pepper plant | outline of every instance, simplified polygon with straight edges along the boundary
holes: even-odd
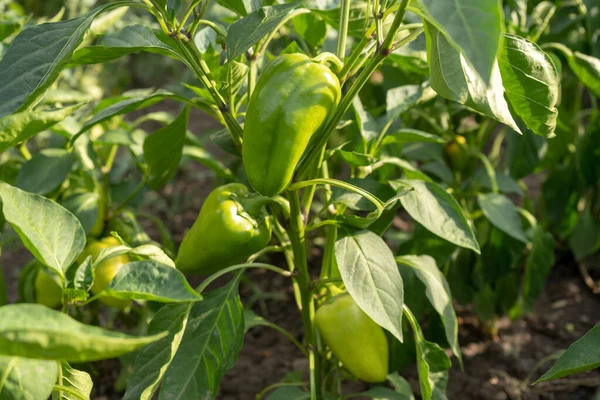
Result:
[[[0,63],[0,150],[3,154],[0,189],[3,217],[36,260],[22,270],[19,304],[0,306],[0,393],[16,398],[89,398],[93,383],[89,375],[69,365],[116,357],[135,351],[123,398],[216,398],[223,373],[236,363],[246,329],[274,323],[243,309],[237,289],[244,271],[258,267],[289,278],[304,330],[301,342],[279,327],[309,359],[306,379],[275,383],[256,397],[324,399],[358,395],[347,393],[343,381],[356,378],[371,385],[361,395],[377,399],[413,391],[400,374],[404,355],[417,364],[420,396],[425,399],[444,397],[451,361],[443,347],[448,347],[461,365],[457,320],[452,304],[453,278],[462,258],[485,257],[486,242],[505,253],[509,235],[522,246],[547,239],[525,207],[522,211],[534,228],[526,238],[516,209],[501,192],[502,179],[482,149],[497,123],[511,128],[516,147],[522,138],[557,136],[558,73],[554,59],[535,43],[548,26],[545,18],[534,19],[535,28],[529,29],[522,2],[490,0],[444,2],[427,0],[265,3],[261,2],[144,0],[109,2],[75,18],[28,26],[10,41]],[[111,61],[140,51],[176,60],[187,70],[176,87],[133,91],[97,99],[50,95],[65,87],[68,70]],[[146,215],[161,231],[161,243],[155,242],[138,226],[136,203],[146,190],[158,191],[175,178],[184,160],[195,160],[213,170],[224,184],[213,189],[177,251],[163,221]],[[97,300],[114,312],[141,312],[136,336],[82,323],[82,309],[97,306]],[[187,131],[192,109],[199,109],[224,127],[209,138],[237,160],[228,166],[205,150],[203,141]],[[89,40],[85,36],[98,20],[125,7],[152,16]],[[398,231],[392,224],[400,207],[417,223],[412,240],[390,250]],[[135,120],[126,116],[165,100],[182,104],[177,116],[152,112]],[[475,142],[453,135],[463,116],[476,120]],[[484,166],[475,194],[460,183],[471,174],[472,156]],[[418,248],[420,231],[428,240],[440,238],[450,253]],[[420,325],[426,315],[434,316],[440,329],[424,333]],[[194,291],[183,273],[208,275]],[[504,12],[525,20],[515,30]],[[208,290],[222,275],[230,278],[224,286]],[[286,265],[273,265],[273,253],[282,253]],[[483,304],[495,306],[482,283]],[[318,260],[308,256],[313,248],[323,248]],[[477,226],[483,215],[496,227]],[[148,134],[147,121],[162,125]],[[444,165],[443,147],[452,170]]]

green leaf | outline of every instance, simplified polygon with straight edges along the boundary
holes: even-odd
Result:
[[[245,16],[254,11],[259,10],[262,2],[261,0],[217,0],[218,4],[236,13],[241,16]]]
[[[49,360],[63,360],[77,362],[93,361],[112,358],[138,349],[163,337],[163,334],[141,337],[134,337],[118,332],[112,332],[101,328],[83,324],[63,313],[38,304],[15,304],[0,307],[0,354],[4,355]]]
[[[575,226],[572,233],[569,238],[569,245],[576,259],[579,261],[595,253],[600,247],[600,222],[592,215],[591,210],[586,210],[580,215],[579,220]]]
[[[128,1],[106,4],[98,7],[83,16],[71,20],[53,23],[47,23],[25,29],[14,39],[8,51],[0,61],[0,118],[18,111],[23,111],[36,103],[57,78],[61,70],[67,65],[72,54],[82,42],[86,33],[95,17],[104,12],[120,7],[136,4]]]
[[[293,26],[297,34],[304,39],[311,46],[315,48],[321,46],[325,39],[327,34],[327,23],[315,13],[311,12],[298,15],[292,19]]]
[[[460,347],[458,341],[458,325],[456,315],[452,305],[452,296],[449,285],[444,275],[438,267],[434,259],[429,256],[425,255],[423,256],[407,256],[397,257],[396,261],[411,268],[415,273],[419,280],[425,285],[426,295],[430,303],[440,316],[445,328],[446,338],[452,350],[462,366],[462,359]]]
[[[555,261],[554,253],[555,243],[552,234],[548,232],[541,226],[537,226],[532,232],[532,242],[533,246],[529,252],[526,263],[522,286],[523,296],[523,307],[526,312],[531,312],[533,308],[534,303],[543,292],[548,276]]]
[[[203,148],[195,145],[185,145],[183,148],[183,156],[195,161],[203,165],[211,170],[219,177],[224,178],[230,181],[235,179],[231,170],[216,157]]]
[[[189,100],[187,99],[164,90],[158,90],[152,93],[139,95],[123,99],[105,108],[98,112],[91,118],[85,122],[80,130],[71,140],[73,142],[82,134],[88,130],[93,126],[97,124],[105,121],[115,116],[124,114],[144,108],[148,107],[166,99],[171,99],[182,102],[189,103]]]
[[[162,302],[180,302],[199,301],[203,298],[193,290],[187,281],[184,275],[178,270],[172,267],[153,260],[146,260],[137,262],[131,262],[121,267],[105,291],[107,295],[122,299],[129,299],[148,300]]]
[[[161,332],[168,332],[167,336],[141,349],[136,356],[132,375],[128,383],[123,400],[147,400],[151,399],[180,345],[193,303],[183,303],[166,305],[158,311],[148,326],[148,333],[153,334]]]
[[[68,363],[63,361],[61,363],[62,373],[57,382],[57,385],[67,388],[76,392],[78,395],[63,391],[55,391],[53,394],[52,400],[80,400],[82,399],[89,400],[93,386],[93,382],[90,376],[87,372],[77,370],[71,367]]]
[[[437,95],[428,82],[419,85],[405,85],[389,89],[386,93],[386,120],[391,121],[395,120],[402,114],[418,104],[429,101]]]
[[[589,56],[576,51],[571,54],[567,54],[567,59],[570,67],[583,84],[588,87],[593,94],[597,97],[600,97],[600,59],[595,57]]]
[[[63,149],[44,149],[35,155],[22,166],[15,182],[15,186],[27,192],[44,195],[54,190],[66,180],[72,168],[74,160],[73,153]]]
[[[505,171],[495,170],[495,176],[499,191],[506,194],[515,194],[523,197],[523,190],[515,180],[509,175]],[[490,177],[484,168],[480,168],[474,173],[473,181],[482,187],[491,190],[493,186],[492,185]],[[521,137],[517,137],[517,141],[521,139]]]
[[[427,0],[412,0],[411,7],[429,23],[445,34],[447,40],[458,50],[464,53],[466,57],[474,67],[476,74],[480,76],[483,82],[488,82],[493,74],[493,68],[501,45],[503,25],[503,14],[501,3],[496,0],[457,0],[449,1]]]
[[[588,127],[583,137],[582,137],[577,145],[577,161],[585,184],[589,187],[594,187],[600,183],[600,164],[596,161],[600,159],[600,124],[591,122]]]
[[[105,35],[95,44],[90,46],[81,48],[74,53],[71,59],[71,64],[91,64],[102,63],[116,59],[129,54],[143,51],[168,56],[179,59],[179,56],[168,46],[159,40],[153,30],[147,26],[139,25],[130,25],[116,32]]]
[[[88,256],[77,268],[73,279],[73,283],[74,289],[83,291],[88,292],[93,284],[94,278],[94,271],[92,267],[92,257]]]
[[[85,247],[85,231],[75,216],[58,204],[41,196],[28,193],[0,181],[0,196],[2,200],[2,207],[5,219],[9,222],[20,237],[24,244],[37,260],[49,267],[62,276]]]
[[[498,60],[505,92],[513,110],[535,134],[545,137],[553,137],[556,126],[558,113],[556,107],[560,92],[559,86],[560,80],[551,58],[535,44],[523,38],[512,35],[504,35],[504,46]]]
[[[243,18],[233,23],[229,28],[226,41],[228,60],[233,60],[244,53],[252,46],[269,33],[276,28],[279,23],[285,19],[287,15],[300,5],[299,0],[291,3],[263,7],[260,9],[249,14]]]
[[[386,135],[386,136],[383,142],[384,145],[391,144],[400,144],[413,142],[417,142],[438,143],[442,144],[446,142],[442,137],[435,135],[422,131],[414,129],[401,129],[394,133]]]
[[[380,386],[375,386],[365,392],[361,393],[361,397],[363,396],[375,400],[411,400],[411,396],[406,395],[395,391],[386,387]]]
[[[422,400],[439,399],[446,399],[446,390],[448,382],[448,371],[451,366],[451,361],[441,347],[435,343],[425,340],[421,329],[417,321],[410,311],[406,308],[405,313],[413,331],[416,348],[417,367]]]
[[[271,393],[267,398],[267,400],[306,400],[310,399],[310,394],[297,387],[287,386],[289,387],[282,387],[278,388]]]
[[[600,343],[600,324],[598,324],[570,346],[565,352],[547,372],[534,383],[538,383],[568,376],[573,374],[591,370],[600,367],[600,346],[597,345]]]
[[[39,360],[17,357],[0,356],[0,399],[13,400],[44,400],[49,398],[58,375],[58,365],[56,361]]]
[[[404,396],[406,400],[414,400],[414,397],[411,385],[408,381],[397,372],[392,372],[394,373],[389,374],[387,378],[394,388],[396,392]]]
[[[160,400],[175,398],[188,399],[214,399],[218,393],[219,382],[225,371],[235,364],[243,342],[244,329],[243,308],[239,299],[238,288],[240,273],[225,286],[206,294],[203,301],[194,304],[190,313],[185,331],[177,352],[166,373],[160,391]]]
[[[95,192],[84,192],[82,193],[75,193],[64,198],[61,204],[69,211],[74,214],[80,222],[86,233],[88,233],[94,226],[98,218],[99,206],[102,200],[100,195]]]
[[[378,324],[392,333],[398,340],[402,341],[402,319],[403,293],[403,283],[391,251],[382,238],[372,232],[364,230],[353,232],[346,231],[344,236],[337,240],[335,244],[335,255],[342,279],[349,293],[363,311]]]
[[[507,139],[506,156],[506,164],[508,165],[510,174],[514,179],[521,179],[536,171],[540,164],[540,160],[544,157],[547,147],[548,140],[535,134],[530,129],[522,129],[522,136],[512,135],[508,135]],[[550,140],[553,141],[559,139],[557,138]]]
[[[82,106],[77,105],[56,110],[42,111],[25,111],[6,116],[0,119],[0,153],[5,151],[10,148],[16,146],[18,143],[28,139],[62,121],[68,116]]]
[[[356,211],[366,211],[371,212],[376,209],[373,204],[358,193],[351,192],[335,186],[332,191],[331,199],[331,203],[343,204],[350,209]],[[390,186],[369,178],[365,179],[351,178],[345,182],[361,188],[367,191],[385,203],[397,193],[390,187]]]
[[[399,200],[410,216],[431,232],[446,240],[459,246],[471,249],[480,254],[480,249],[474,234],[458,202],[440,186],[432,182],[428,182],[416,180],[406,180],[401,182],[414,188]],[[396,183],[392,183],[393,188]]]
[[[510,236],[524,243],[528,242],[517,210],[512,201],[502,194],[496,193],[490,193],[488,194],[482,194],[478,195],[478,203],[485,217],[496,227]]]
[[[520,133],[520,129],[511,115],[508,105],[504,97],[504,91],[501,74],[497,62],[493,64],[489,81],[484,81],[476,72],[465,57],[448,42],[445,36],[432,25],[425,23],[428,57],[430,65],[431,86],[440,96],[468,106],[480,112],[505,124]]]
[[[169,182],[177,172],[182,157],[188,122],[190,107],[185,107],[178,117],[170,124],[160,129],[146,138],[144,142],[144,159],[148,166],[148,186],[154,190],[158,190]]]

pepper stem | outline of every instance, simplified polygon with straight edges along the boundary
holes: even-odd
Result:
[[[236,199],[242,206],[245,211],[250,215],[254,217],[260,215],[262,208],[266,206],[271,205],[277,206],[285,218],[288,219],[290,214],[290,209],[289,202],[281,196],[277,196],[272,198],[266,196],[259,195],[255,196],[252,196],[241,198]]]
[[[322,64],[329,63],[330,67],[334,73],[339,74],[343,69],[344,64],[337,56],[332,53],[328,52],[324,52],[313,58],[312,59],[313,62],[321,63]]]

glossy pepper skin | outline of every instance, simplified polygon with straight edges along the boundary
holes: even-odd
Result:
[[[176,265],[181,271],[202,274],[210,274],[229,266],[245,262],[248,257],[265,247],[271,239],[271,227],[267,220],[260,215],[260,209],[245,209],[243,204],[248,198],[248,189],[244,184],[233,183],[215,188],[206,199],[194,224],[184,238],[179,249]]]
[[[341,361],[345,368],[355,376],[366,382],[380,382],[385,381],[388,373],[388,359],[389,355],[387,338],[382,328],[378,325],[365,313],[359,307],[349,294],[344,293],[323,304],[317,311],[315,317],[315,324],[321,336],[336,358]]]
[[[243,135],[243,164],[250,185],[260,194],[272,197],[282,192],[292,180],[295,169],[311,138],[338,104],[341,95],[340,84],[336,75],[325,65],[313,61],[303,54],[286,54],[278,57],[269,64],[260,76],[248,105]]]
[[[97,266],[94,271],[94,281],[90,291],[93,295],[97,295],[107,287],[123,265],[131,261],[127,255],[119,255],[121,256],[112,257],[104,261]],[[120,245],[119,241],[111,236],[95,241],[90,241],[76,261],[81,264],[88,256],[92,256],[93,263],[103,249]],[[120,309],[124,309],[131,304],[131,300],[126,300],[115,298],[108,296],[99,297],[100,302],[109,306]]]

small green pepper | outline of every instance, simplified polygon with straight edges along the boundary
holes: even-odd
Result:
[[[302,54],[286,54],[278,57],[267,66],[261,75],[249,101],[243,133],[243,164],[250,185],[259,193],[266,196],[274,196],[282,192],[292,180],[295,169],[313,135],[326,120],[338,103],[341,95],[340,83],[336,75],[325,65],[314,61]]]
[[[176,267],[182,271],[203,274],[210,274],[226,267],[244,262],[251,255],[259,251],[267,245],[271,237],[271,225],[260,210],[265,203],[262,199],[248,195],[248,189],[244,184],[232,183],[214,189],[206,199],[194,224],[182,241],[176,261]]]
[[[363,311],[359,307],[349,294],[345,293],[337,296],[320,306],[315,315],[315,324],[321,336],[334,355],[348,371],[358,378],[366,382],[380,382],[385,381],[388,373],[388,362],[389,354],[387,338],[382,328],[378,325]]]

